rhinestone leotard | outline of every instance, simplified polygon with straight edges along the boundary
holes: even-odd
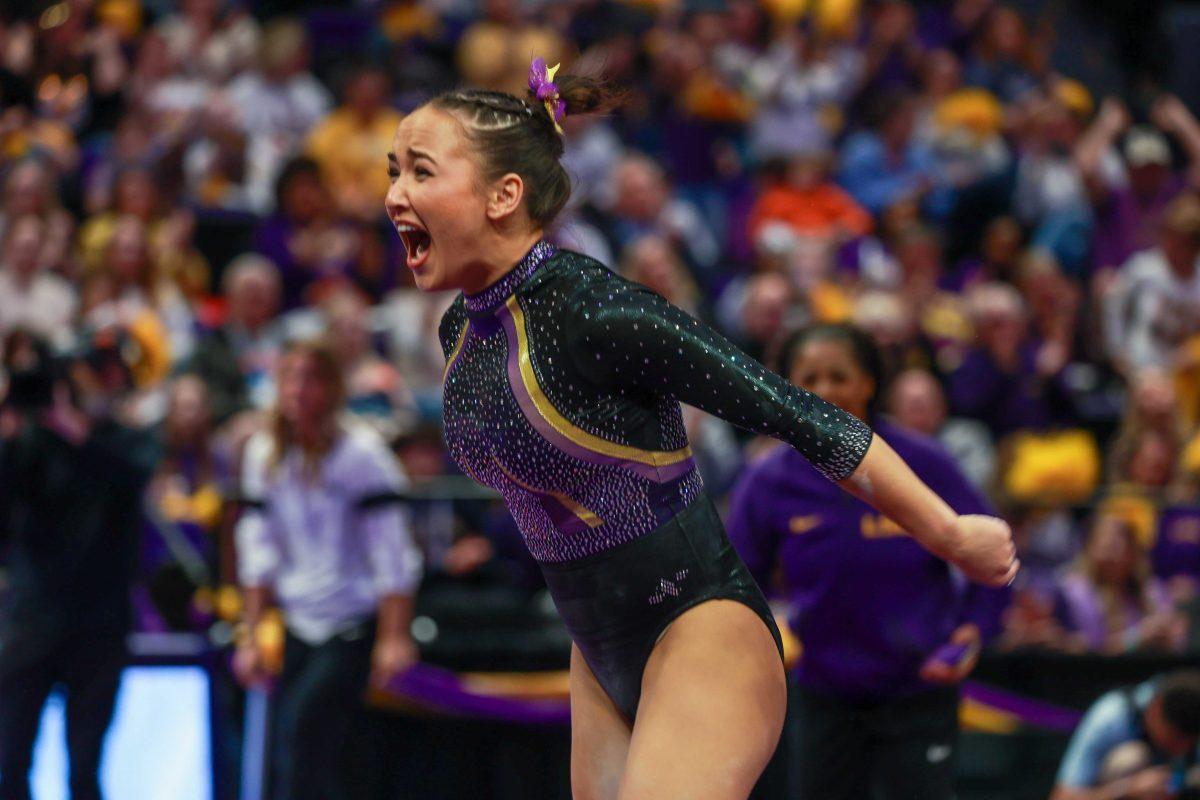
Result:
[[[833,481],[850,476],[871,444],[871,430],[856,418],[774,374],[715,332],[641,285],[625,280],[590,258],[539,242],[514,269],[479,295],[459,296],[443,317],[439,333],[447,361],[444,379],[445,436],[453,458],[470,477],[501,492],[533,556],[544,563],[564,562],[592,555],[651,532],[690,505],[704,490],[688,444],[679,403],[686,402],[741,427],[789,442]]]

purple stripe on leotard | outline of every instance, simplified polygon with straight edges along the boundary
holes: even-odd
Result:
[[[542,414],[526,388],[520,368],[521,354],[515,320],[508,308],[500,308],[497,313],[505,330],[508,344],[507,367],[509,383],[524,416],[545,439],[569,455],[591,463],[615,465],[620,466],[656,483],[666,483],[677,479],[695,468],[694,458],[690,457],[662,466],[657,466],[597,452],[575,441],[558,431]]]

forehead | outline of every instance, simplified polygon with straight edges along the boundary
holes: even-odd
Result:
[[[853,361],[849,343],[839,339],[823,337],[815,337],[806,342],[802,348],[799,355],[806,360],[829,361]]]
[[[423,106],[404,118],[398,126],[392,141],[392,153],[398,158],[403,157],[409,148],[420,150],[430,155],[436,160],[464,157],[467,153],[467,143],[463,126],[452,114],[427,106]]]

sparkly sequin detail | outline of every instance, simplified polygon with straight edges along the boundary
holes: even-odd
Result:
[[[704,487],[691,459],[679,401],[686,402],[749,429],[789,441],[834,481],[851,475],[869,446],[872,432],[860,421],[771,373],[714,332],[639,285],[626,281],[591,259],[538,244],[519,266],[479,296],[458,299],[445,314],[439,333],[449,363],[444,386],[445,429],[450,454],[469,476],[501,492],[533,556],[544,563],[568,561],[600,552],[655,530],[700,496]]]
[[[487,288],[475,295],[464,295],[466,308],[473,313],[492,311],[506,301],[518,287],[551,258],[557,251],[554,245],[544,239],[535,244],[521,261],[511,270]]]
[[[648,602],[652,605],[658,605],[668,597],[677,597],[681,594],[682,590],[679,584],[687,577],[689,571],[686,569],[681,569],[675,573],[673,579],[660,579],[658,586],[655,591],[649,598]]]

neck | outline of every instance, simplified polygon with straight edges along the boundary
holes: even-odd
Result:
[[[543,231],[539,228],[520,236],[498,236],[495,245],[483,251],[487,254],[475,262],[473,269],[469,270],[469,279],[464,281],[461,287],[466,294],[478,294],[499,280],[514,268],[543,236]]]
[[[7,270],[17,285],[22,288],[28,288],[32,283],[36,275],[36,270],[25,271],[16,269]]]

